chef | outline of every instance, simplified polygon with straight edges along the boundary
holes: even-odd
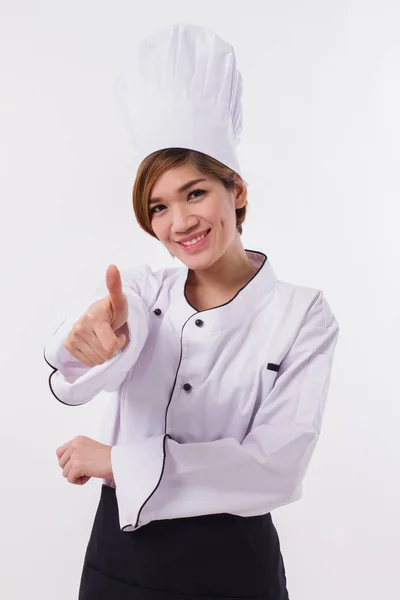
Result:
[[[319,438],[339,329],[323,291],[279,280],[265,251],[243,248],[241,234],[247,206],[247,183],[240,171],[236,151],[242,126],[242,82],[232,47],[209,29],[177,23],[147,37],[139,45],[118,82],[118,98],[134,142],[139,165],[133,189],[133,207],[139,225],[163,245],[183,265],[154,270],[145,259],[122,271],[110,264],[99,289],[62,323],[44,349],[44,358],[52,370],[48,381],[52,393],[61,403],[75,407],[90,401],[103,390],[112,393],[103,422],[102,443],[80,435],[56,449],[61,469],[70,483],[84,484],[93,476],[102,479],[100,499],[84,561],[79,599],[162,600],[228,598],[282,600],[289,599],[278,535],[270,512],[301,497],[303,480]]]

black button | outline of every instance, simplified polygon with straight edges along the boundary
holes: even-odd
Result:
[[[197,319],[195,322],[196,326],[201,327],[205,324],[204,323],[201,319]]]
[[[158,317],[162,312],[161,309],[158,308],[154,310],[154,315],[155,313]]]
[[[183,389],[188,392],[188,390],[189,392],[192,388],[191,384],[187,383],[186,383],[183,385]]]

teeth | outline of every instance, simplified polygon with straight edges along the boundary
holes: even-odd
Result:
[[[192,240],[185,242],[181,242],[181,244],[186,246],[195,244],[196,243],[202,239],[207,235],[206,233],[202,234],[202,235],[192,239]]]

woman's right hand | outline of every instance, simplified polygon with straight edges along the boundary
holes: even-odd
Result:
[[[106,283],[109,295],[93,303],[74,325],[63,345],[70,354],[87,366],[101,365],[114,356],[117,350],[125,348],[129,341],[129,333],[127,324],[128,314],[128,303],[126,295],[123,291],[121,278],[118,268],[114,265],[110,265],[106,272]]]

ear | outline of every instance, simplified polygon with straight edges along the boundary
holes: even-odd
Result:
[[[235,209],[243,208],[245,206],[247,199],[247,188],[243,181],[239,175],[235,174],[235,185],[234,189],[235,197]]]

